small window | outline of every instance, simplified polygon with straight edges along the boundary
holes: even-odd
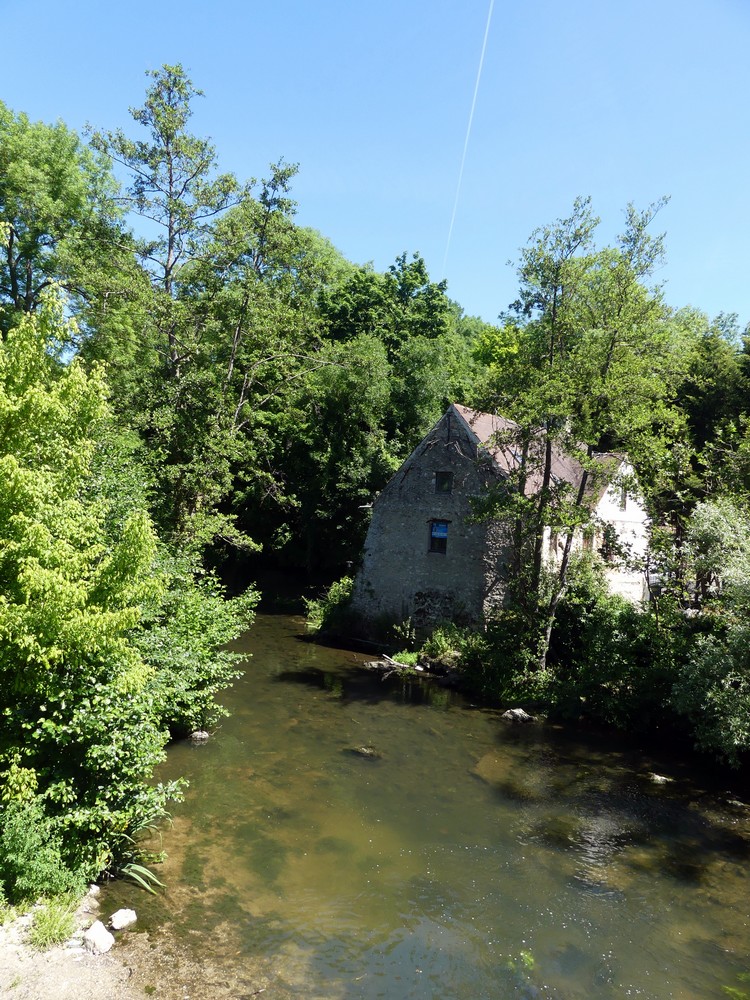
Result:
[[[447,550],[448,529],[449,523],[446,521],[430,521],[430,540],[429,551],[436,553],[446,554]]]
[[[451,494],[453,486],[453,473],[449,471],[437,471],[435,474],[435,493],[440,494]]]

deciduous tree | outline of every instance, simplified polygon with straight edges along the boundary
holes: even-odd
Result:
[[[83,145],[77,135],[60,122],[54,125],[30,121],[25,114],[15,114],[0,101],[0,337],[4,337],[21,314],[37,312],[45,292],[55,283],[62,285],[70,295],[72,308],[94,295],[106,279],[113,277],[125,251],[114,196],[116,190],[106,157],[98,155]]]
[[[663,252],[662,237],[651,237],[647,230],[661,202],[641,214],[629,206],[623,233],[616,247],[598,249],[593,240],[598,223],[587,200],[578,200],[570,217],[537,231],[522,253],[519,269],[520,294],[496,347],[500,352],[495,406],[519,424],[516,446],[520,459],[514,490],[502,490],[491,508],[509,518],[514,527],[516,553],[513,592],[539,630],[539,663],[544,664],[558,604],[567,584],[574,533],[590,523],[594,497],[605,470],[596,453],[616,447],[638,452],[667,417],[673,385],[683,359],[658,291],[646,284]],[[575,482],[554,480],[553,466],[556,453],[576,457],[579,471]],[[561,559],[555,567],[545,563],[544,548],[545,530],[557,532],[565,539]]]

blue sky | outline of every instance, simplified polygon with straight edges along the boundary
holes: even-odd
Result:
[[[180,61],[206,95],[197,105],[193,130],[214,140],[222,167],[244,178],[261,175],[280,156],[301,166],[294,188],[300,223],[321,230],[347,258],[385,269],[402,251],[422,253],[434,279],[447,278],[449,294],[469,313],[493,321],[516,295],[514,260],[534,229],[568,213],[576,195],[592,195],[603,243],[617,235],[628,201],[644,207],[664,194],[672,197],[654,227],[667,233],[668,262],[658,275],[670,305],[694,305],[708,313],[737,312],[743,326],[750,321],[750,1],[740,0],[495,0],[453,233],[443,274],[446,244],[490,0],[294,0],[217,2],[212,8],[196,0],[104,4],[93,0],[0,0],[4,40],[0,72],[0,100],[34,119],[137,131],[126,110],[142,102],[148,69]]]

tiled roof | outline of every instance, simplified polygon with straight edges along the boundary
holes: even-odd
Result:
[[[508,474],[518,469],[521,461],[518,436],[519,424],[507,418],[474,410],[454,402],[453,409],[468,426],[483,449],[489,453],[500,470]],[[583,468],[576,459],[559,448],[553,447],[551,472],[554,482],[566,482],[576,487],[580,484]],[[527,493],[534,493],[542,486],[541,452],[542,442],[540,437],[536,443],[537,452],[536,461],[532,462],[527,480]],[[596,453],[594,457],[610,473],[605,479],[610,479],[623,460],[623,456],[610,453]],[[606,491],[607,481],[597,491],[600,497]]]

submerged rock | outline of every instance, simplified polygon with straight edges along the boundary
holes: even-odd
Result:
[[[493,752],[489,752],[478,761],[470,773],[491,785],[498,785],[507,781],[512,777],[514,769],[513,762],[508,758]]]
[[[190,739],[195,743],[204,743],[210,739],[210,735],[207,731],[201,730],[196,730],[190,734]]]
[[[346,748],[346,752],[350,753],[369,759],[382,759],[382,754],[372,746],[366,745],[362,746],[357,746]]]

